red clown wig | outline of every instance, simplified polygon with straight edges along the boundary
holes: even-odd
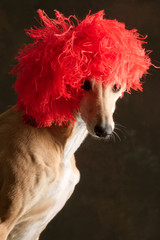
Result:
[[[65,17],[57,11],[55,11],[56,19],[50,19],[43,10],[38,10],[42,25],[38,28],[32,28],[26,32],[33,39],[32,43],[27,45],[22,49],[20,49],[17,57],[18,63],[13,69],[12,73],[17,75],[17,79],[14,87],[18,95],[17,104],[17,108],[23,111],[26,119],[33,119],[38,127],[46,126],[50,127],[53,123],[60,124],[74,121],[74,115],[79,109],[79,103],[84,91],[81,87],[86,79],[94,79],[98,81],[103,81],[104,84],[126,84],[127,92],[132,88],[136,90],[142,89],[140,80],[144,74],[146,74],[148,69],[151,64],[150,58],[143,48],[144,38],[141,38],[136,29],[130,30],[125,29],[125,25],[115,20],[103,19],[104,11],[101,11],[95,14],[87,15],[83,21],[79,21],[75,16]]]

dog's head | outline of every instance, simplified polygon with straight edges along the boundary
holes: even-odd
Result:
[[[17,57],[18,63],[11,73],[17,74],[17,80],[14,87],[18,95],[17,107],[24,112],[26,119],[29,118],[33,119],[38,127],[66,123],[75,121],[75,113],[80,111],[83,118],[87,125],[89,132],[98,136],[104,136],[111,133],[114,127],[112,116],[114,109],[115,103],[118,98],[125,89],[128,91],[132,88],[136,90],[141,89],[141,77],[146,73],[151,63],[150,59],[142,45],[145,41],[140,36],[135,29],[131,30],[127,30],[124,24],[117,21],[103,18],[104,12],[102,11],[92,15],[88,14],[84,20],[80,22],[75,16],[65,17],[56,10],[56,19],[51,19],[41,10],[38,11],[41,19],[41,27],[34,29],[32,28],[26,32],[33,39],[32,43],[27,45],[19,51],[19,55]]]
[[[86,124],[88,130],[90,134],[94,136],[99,137],[105,138],[111,135],[114,129],[113,113],[114,113],[115,108],[115,104],[118,98],[122,95],[125,90],[126,86],[125,85],[121,86],[115,83],[109,85],[105,85],[101,82],[99,82],[94,79],[86,79],[82,87],[84,90],[84,94],[82,99],[80,103],[80,113],[82,118]]]

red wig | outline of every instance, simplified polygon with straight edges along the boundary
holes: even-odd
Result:
[[[79,103],[83,94],[83,90],[81,87],[86,78],[93,78],[98,81],[103,81],[104,84],[114,84],[116,83],[121,85],[125,83],[128,91],[132,88],[136,90],[142,89],[140,80],[143,74],[146,74],[151,62],[149,56],[145,52],[142,46],[144,38],[141,38],[136,29],[130,30],[125,29],[125,25],[115,20],[103,19],[104,11],[101,11],[95,14],[87,15],[83,21],[79,21],[75,16],[65,17],[57,11],[55,11],[56,19],[50,19],[43,10],[38,10],[42,25],[38,28],[28,30],[27,33],[33,39],[32,43],[27,45],[22,49],[20,49],[17,57],[18,63],[14,68],[12,73],[17,75],[17,80],[14,87],[18,95],[17,108],[23,111],[26,119],[33,119],[38,127],[49,126],[53,123],[60,124],[74,121],[74,115],[79,109]]]

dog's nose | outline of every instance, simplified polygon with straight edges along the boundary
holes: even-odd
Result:
[[[94,129],[96,136],[101,137],[105,137],[112,134],[112,129],[111,125],[107,124],[103,125],[101,124],[97,124]]]

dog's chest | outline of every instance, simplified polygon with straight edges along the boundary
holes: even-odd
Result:
[[[77,123],[75,130],[72,136],[68,141],[65,147],[64,152],[64,158],[61,164],[60,175],[59,179],[49,186],[47,196],[45,197],[52,198],[53,198],[53,207],[51,211],[50,212],[51,218],[52,218],[59,212],[66,202],[72,193],[75,187],[75,186],[79,181],[80,175],[78,170],[74,164],[74,161],[72,164],[71,159],[73,155],[84,139],[86,137],[87,133],[86,127],[84,125],[81,121]]]
[[[79,181],[80,175],[78,169],[74,169],[70,161],[68,164],[62,164],[61,169],[60,177],[53,183],[50,183],[48,186],[48,191],[45,196],[46,199],[53,200],[53,205],[51,209],[49,210],[49,214],[51,217],[52,218],[59,212],[66,202],[71,195],[74,190],[75,186]]]

